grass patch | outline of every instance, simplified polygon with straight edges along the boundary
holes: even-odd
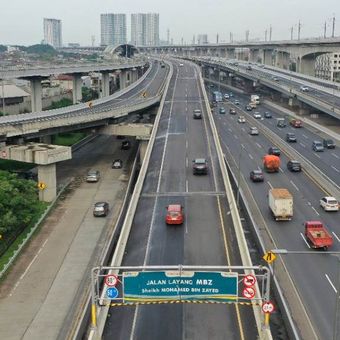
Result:
[[[87,134],[82,132],[75,132],[71,133],[66,133],[55,135],[52,138],[52,144],[60,145],[65,146],[71,146],[76,143],[80,141],[81,139],[85,138]]]
[[[35,222],[25,228],[7,250],[0,258],[0,272],[4,267],[9,261],[14,254],[15,252],[34,226],[45,211],[47,208],[48,204],[46,203],[41,202],[40,209],[40,213],[36,215]],[[39,230],[40,226],[39,226],[36,231]]]

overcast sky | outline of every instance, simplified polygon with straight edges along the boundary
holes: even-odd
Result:
[[[233,32],[234,40],[245,40],[245,30],[250,30],[249,39],[259,38],[264,39],[266,29],[272,25],[272,40],[279,39],[290,39],[290,28],[294,26],[294,36],[296,36],[298,23],[301,19],[301,37],[318,37],[323,35],[323,25],[327,22],[327,36],[331,35],[332,17],[337,18],[335,35],[340,36],[340,0],[175,0],[77,0],[0,0],[0,44],[20,44],[27,45],[40,43],[43,38],[43,17],[61,19],[63,27],[63,43],[78,42],[84,45],[91,45],[91,35],[95,35],[95,45],[100,44],[100,13],[127,13],[128,39],[130,38],[130,13],[136,13],[155,12],[160,14],[160,38],[166,41],[166,30],[170,28],[170,37],[178,44],[183,36],[185,42],[191,42],[194,34],[208,33],[210,42],[216,42],[216,36],[218,32],[220,41],[229,41],[230,32]]]

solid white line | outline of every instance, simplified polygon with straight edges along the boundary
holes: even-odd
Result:
[[[312,208],[317,215],[320,216],[320,215],[316,209],[312,206]]]
[[[332,233],[337,240],[339,242],[340,242],[340,238],[338,236],[335,232],[332,232]]]
[[[332,168],[337,172],[338,172],[339,174],[340,170],[335,167],[332,165],[331,168]]]
[[[302,147],[306,147],[303,143],[299,143]]]
[[[186,167],[188,167],[188,157],[186,157]]]
[[[337,155],[333,153],[330,154],[332,155],[336,158],[339,159],[340,157]]]
[[[291,179],[290,182],[294,187],[298,192],[299,190],[299,189],[296,185]]]
[[[254,160],[253,159],[253,156],[250,154],[248,154],[250,159]]]
[[[337,290],[332,282],[327,274],[325,274],[326,278],[335,292],[336,294],[337,292]]]
[[[273,188],[272,184],[268,181],[267,182],[271,189],[273,189]]]
[[[18,281],[16,283],[9,295],[11,297],[15,290],[17,288],[28,272],[30,268],[38,257],[40,253],[46,244],[48,240],[47,238],[42,245],[39,250],[34,257],[24,272],[20,277]]]
[[[190,191],[188,189],[188,180],[186,180],[186,192]]]
[[[186,149],[188,149],[188,140],[186,140]]]
[[[308,247],[309,248],[311,248],[304,236],[300,231],[300,234],[302,238]]]

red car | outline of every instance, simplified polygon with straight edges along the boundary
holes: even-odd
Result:
[[[166,222],[166,224],[183,224],[184,219],[183,208],[180,204],[172,204],[167,207]]]

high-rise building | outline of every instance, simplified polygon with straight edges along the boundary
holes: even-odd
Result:
[[[146,18],[145,14],[137,13],[139,14],[131,14],[131,43],[135,45],[136,46],[142,46],[146,45],[146,34],[145,36],[146,29]]]
[[[125,44],[127,41],[126,14],[115,14],[109,13],[107,14],[101,14],[101,45],[103,46],[112,45]]]
[[[146,16],[146,45],[153,46],[155,46],[159,45],[159,14],[157,13],[147,13]]]
[[[52,46],[56,48],[61,47],[62,47],[62,27],[61,20],[54,19],[44,18],[44,43]]]
[[[159,45],[159,13],[138,13],[131,15],[131,43],[138,46],[142,46],[146,45],[151,46],[155,46]]]

